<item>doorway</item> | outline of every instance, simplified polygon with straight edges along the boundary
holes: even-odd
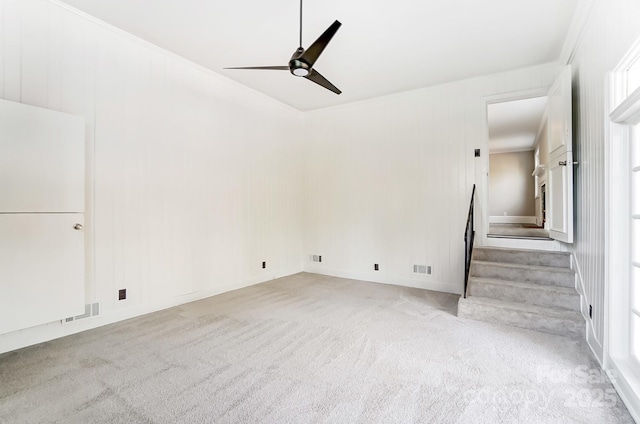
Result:
[[[546,220],[546,165],[548,155],[546,117],[548,99],[546,95],[528,98],[487,104],[489,152],[489,227],[487,237],[493,238],[543,239],[549,241],[549,230],[545,228]]]

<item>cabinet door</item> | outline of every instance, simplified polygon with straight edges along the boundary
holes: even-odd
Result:
[[[548,214],[550,237],[554,239],[568,243],[573,243],[573,176],[572,131],[571,69],[567,65],[549,91],[548,134],[549,151],[548,178],[549,191],[548,204]]]
[[[571,151],[567,151],[550,159],[548,180],[550,196],[549,200],[550,210],[548,216],[550,237],[554,239],[568,243],[573,243],[573,160]]]
[[[13,102],[0,100],[0,213],[67,212],[84,212],[84,182],[85,178],[84,123],[83,118],[58,112]]]
[[[566,65],[548,92],[548,132],[549,156],[559,155],[572,150],[572,88],[571,67]]]
[[[0,334],[54,321],[84,313],[84,231],[73,229],[76,224],[83,224],[83,214],[0,214]]]

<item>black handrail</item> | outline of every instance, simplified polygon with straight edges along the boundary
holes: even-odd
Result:
[[[475,191],[476,187],[474,183],[473,187],[470,204],[466,225],[464,240],[465,244],[465,271],[464,288],[463,297],[466,298],[467,296],[467,288],[473,248],[475,236],[474,217],[474,207]]]

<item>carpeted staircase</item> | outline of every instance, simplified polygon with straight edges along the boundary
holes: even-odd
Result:
[[[486,247],[475,247],[473,253],[468,285],[467,298],[461,297],[458,304],[458,316],[489,322],[498,323],[571,337],[580,337],[584,335],[585,322],[580,313],[580,298],[575,288],[575,273],[570,267],[570,254],[563,252],[556,252]]]

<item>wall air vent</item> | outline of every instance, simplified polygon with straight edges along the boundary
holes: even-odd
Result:
[[[85,307],[85,312],[84,314],[73,317],[69,317],[62,320],[62,323],[68,323],[72,322],[76,320],[92,317],[99,315],[99,303],[94,303],[92,304],[86,304]]]
[[[420,274],[431,275],[431,266],[423,265],[414,265],[413,268],[413,273]]]

